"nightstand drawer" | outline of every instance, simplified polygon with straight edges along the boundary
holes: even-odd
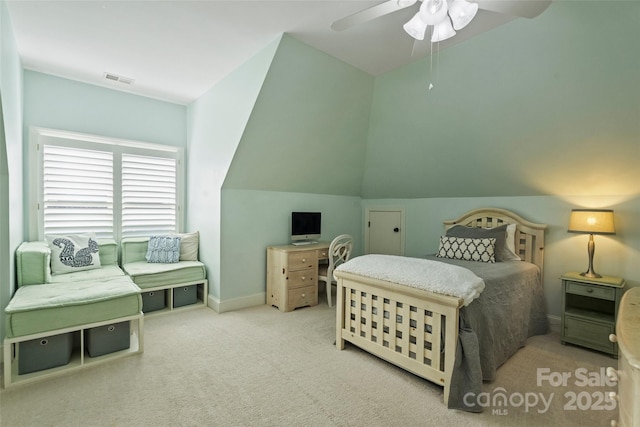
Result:
[[[583,319],[575,318],[569,315],[565,315],[564,338],[568,341],[587,344],[593,348],[612,353],[615,351],[615,344],[609,341],[609,335],[615,332],[615,326],[612,324],[601,323],[589,321]]]
[[[613,288],[570,281],[566,281],[566,292],[568,293],[586,296],[589,297],[614,301],[615,301],[616,297],[616,292],[615,288]]]

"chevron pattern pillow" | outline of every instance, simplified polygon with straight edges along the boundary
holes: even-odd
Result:
[[[149,238],[148,249],[146,255],[147,262],[152,263],[179,263],[181,242],[181,238],[176,236],[153,236]]]
[[[448,236],[441,236],[437,257],[491,263],[495,263],[495,238],[467,238]]]

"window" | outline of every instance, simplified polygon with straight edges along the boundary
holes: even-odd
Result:
[[[95,232],[97,236],[119,240],[123,237],[145,236],[174,232],[180,229],[181,172],[180,164],[182,148],[111,139],[43,129],[35,129],[32,134],[32,155],[35,181],[32,185],[37,213],[31,220],[37,232],[31,235],[42,240],[46,234],[64,234],[86,232]]]

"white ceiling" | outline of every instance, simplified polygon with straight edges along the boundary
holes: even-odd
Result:
[[[330,29],[331,22],[377,4],[382,1],[336,0],[314,1],[308,0],[271,1],[173,0],[162,1],[86,0],[58,1],[8,0],[7,4],[19,52],[24,68],[182,104],[190,103],[285,31],[300,40],[373,75],[379,75],[427,55],[431,49],[428,41],[417,44],[403,31],[402,26],[417,10],[419,4],[340,32]],[[440,50],[515,18],[507,15],[481,10],[472,23],[453,38],[440,44]],[[131,85],[105,79],[104,72],[135,79]]]

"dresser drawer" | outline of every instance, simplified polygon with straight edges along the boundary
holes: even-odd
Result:
[[[594,322],[575,317],[565,314],[564,334],[563,338],[569,341],[581,344],[588,344],[590,347],[611,353],[615,352],[615,344],[609,341],[609,335],[615,332],[615,328],[613,324],[602,323]]]
[[[600,286],[596,285],[592,285],[584,283],[580,283],[571,281],[566,281],[566,292],[568,293],[586,296],[589,297],[614,301],[616,298],[616,292],[614,288]]]
[[[313,286],[300,287],[302,288],[289,289],[287,297],[288,299],[288,308],[292,309],[300,307],[317,305],[317,287]]]
[[[313,268],[317,264],[317,260],[316,251],[310,250],[312,251],[300,251],[290,252],[288,255],[288,267],[290,271],[309,268]]]
[[[328,260],[328,252],[329,254],[328,248],[323,248],[325,249],[318,249],[317,252],[317,259],[320,260]]]
[[[302,270],[290,271],[287,277],[287,284],[288,288],[294,288],[308,286],[313,285],[317,278],[315,274],[315,269],[308,269]]]

